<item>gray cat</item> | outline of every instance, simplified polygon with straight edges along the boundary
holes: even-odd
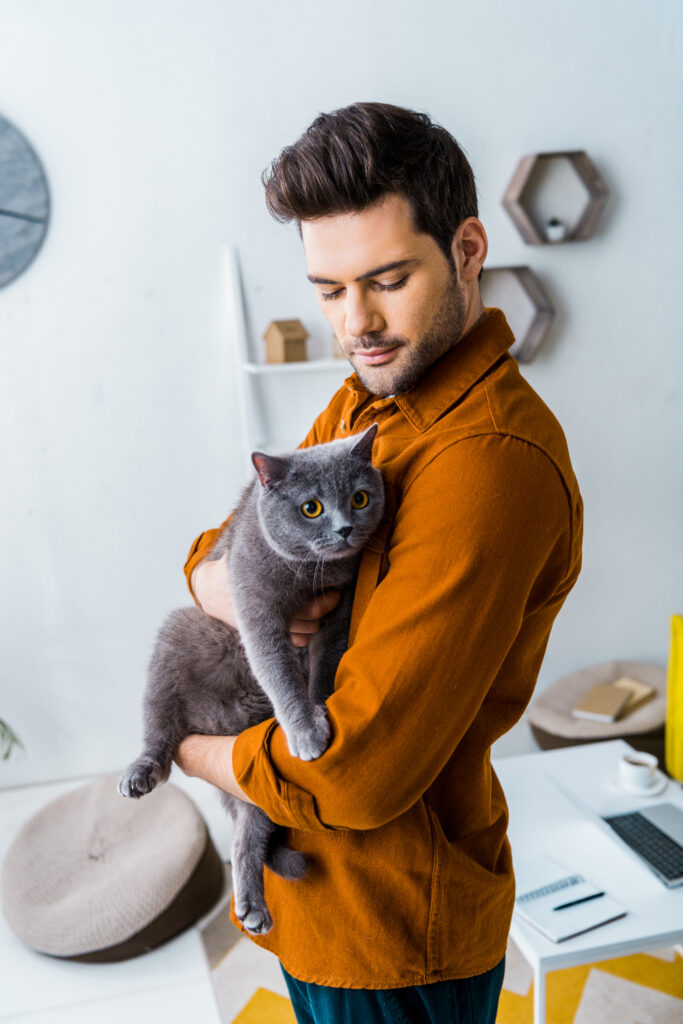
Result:
[[[230,521],[208,558],[226,557],[239,631],[195,607],[173,611],[162,625],[151,659],[144,701],[144,751],[119,780],[119,790],[124,797],[140,797],[168,778],[176,746],[188,734],[233,735],[274,715],[284,730],[291,754],[307,761],[319,757],[329,744],[330,730],[324,702],[333,690],[336,668],[346,648],[356,571],[362,547],[377,526],[383,513],[384,491],[381,475],[370,463],[376,424],[365,433],[276,457],[256,452],[251,456],[258,475],[246,489]],[[234,821],[232,864],[236,915],[251,934],[265,933],[273,926],[264,895],[263,864],[285,878],[302,878],[306,868],[304,856],[283,844],[282,833],[260,809],[221,792],[221,799]],[[294,648],[287,629],[297,610],[325,587],[340,590],[340,603],[325,618],[306,649]]]

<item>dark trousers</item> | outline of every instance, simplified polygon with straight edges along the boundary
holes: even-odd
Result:
[[[480,976],[396,989],[376,990],[335,988],[297,981],[283,969],[298,1024],[495,1024],[497,1008],[504,975],[504,959],[496,967]]]

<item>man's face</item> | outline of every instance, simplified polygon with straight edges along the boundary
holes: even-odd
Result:
[[[440,356],[453,347],[462,336],[467,318],[467,303],[454,268],[432,236],[415,231],[409,202],[401,195],[389,194],[380,203],[356,213],[333,215],[302,222],[301,228],[309,279],[315,284],[318,301],[343,350],[367,389],[380,396],[404,392],[414,385]]]

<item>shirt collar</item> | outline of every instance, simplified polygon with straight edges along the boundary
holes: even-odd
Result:
[[[502,311],[495,308],[486,308],[486,317],[465,334],[454,347],[441,357],[421,380],[407,392],[396,396],[376,399],[382,405],[394,402],[418,431],[427,430],[444,412],[455,404],[504,354],[515,339]],[[347,389],[365,396],[370,395],[355,372],[345,382]]]

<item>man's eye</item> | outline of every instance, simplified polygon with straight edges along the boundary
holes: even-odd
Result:
[[[394,291],[400,289],[407,283],[408,275],[399,281],[391,284],[382,284],[377,281],[377,286],[380,290],[385,291]]]
[[[377,281],[372,283],[379,291],[395,291],[405,286],[408,280],[409,274],[395,283],[383,284]],[[341,288],[331,292],[320,292],[321,298],[325,301],[332,301],[340,297],[343,293],[345,289]]]

